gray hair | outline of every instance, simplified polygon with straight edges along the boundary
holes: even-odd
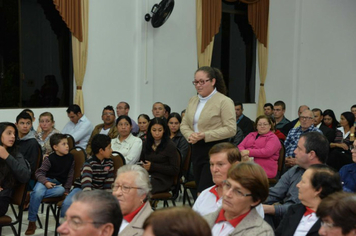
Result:
[[[114,227],[114,233],[111,235],[117,235],[120,228],[123,217],[119,204],[118,200],[109,192],[102,190],[94,190],[90,191],[82,191],[78,193],[73,196],[73,202],[81,202],[86,203],[91,205],[91,209],[89,215],[94,221],[99,223],[92,224],[97,228],[104,224],[108,223],[112,223]]]
[[[134,180],[138,188],[139,186],[138,192],[139,196],[146,195],[148,195],[152,188],[150,181],[148,172],[142,167],[138,165],[125,165],[121,167],[120,167],[117,172],[117,179],[120,174],[130,172],[135,172],[136,179]]]

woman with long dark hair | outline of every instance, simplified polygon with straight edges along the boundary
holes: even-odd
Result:
[[[12,197],[14,187],[19,183],[26,183],[30,179],[31,171],[29,165],[25,160],[21,153],[17,150],[18,132],[16,127],[13,123],[7,122],[1,122],[0,125],[0,191],[0,216],[2,216],[6,213]]]
[[[167,121],[169,129],[170,139],[175,143],[177,147],[180,152],[182,159],[182,163],[184,163],[189,147],[189,145],[187,141],[181,133],[180,130],[181,121],[182,121],[181,117],[178,113],[174,112],[168,116],[168,117]]]
[[[150,192],[153,194],[161,192],[169,191],[173,183],[174,177],[178,174],[179,170],[179,156],[178,151],[174,143],[170,140],[169,135],[168,127],[167,127],[165,119],[159,118],[153,118],[150,122],[147,133],[147,138],[143,146],[141,154],[141,159],[144,168],[148,171],[151,176],[152,191]]]
[[[198,94],[190,99],[180,129],[185,138],[192,144],[192,155],[191,153],[195,181],[197,185],[197,191],[200,192],[214,184],[212,178],[210,171],[209,157],[208,153],[211,147],[220,142],[227,141],[236,134],[236,116],[233,101],[226,96],[226,88],[222,74],[219,69],[205,66],[198,69],[195,73],[193,84]]]
[[[335,131],[340,125],[340,124],[336,118],[335,114],[334,114],[333,110],[329,109],[328,109],[324,111],[322,115],[323,115],[323,119],[322,123]]]

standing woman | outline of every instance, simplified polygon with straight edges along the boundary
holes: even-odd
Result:
[[[42,130],[35,135],[36,139],[40,145],[41,147],[43,156],[47,156],[53,151],[50,144],[50,138],[53,134],[61,132],[54,128],[55,121],[54,120],[53,115],[49,112],[45,112],[40,115],[39,120],[39,125],[41,129]]]
[[[219,69],[210,67],[200,67],[195,73],[195,77],[193,83],[197,91],[198,95],[191,98],[187,107],[180,129],[185,138],[192,144],[192,159],[194,175],[197,186],[197,190],[199,193],[208,187],[213,185],[212,177],[210,172],[209,157],[208,153],[211,147],[220,142],[223,142],[236,134],[236,118],[233,101],[226,96],[226,89],[222,74]]]
[[[17,182],[24,183],[28,182],[31,173],[29,165],[25,160],[21,153],[17,149],[18,132],[16,127],[14,124],[7,122],[1,122],[0,125],[0,191],[0,216],[4,216],[7,211],[9,205],[13,194],[13,190],[17,183]]]
[[[143,164],[143,166],[149,173],[151,177],[152,190],[151,192],[152,194],[169,191],[173,184],[174,178],[179,172],[179,158],[177,149],[174,143],[170,139],[168,133],[168,128],[165,119],[159,118],[155,118],[150,121],[147,134],[147,138],[142,149],[141,158],[140,158]]]
[[[169,129],[170,137],[171,140],[175,143],[177,147],[180,152],[182,159],[181,164],[183,164],[185,160],[188,151],[189,145],[187,141],[181,133],[180,130],[181,121],[182,121],[181,117],[178,113],[172,112],[168,117],[167,121]]]

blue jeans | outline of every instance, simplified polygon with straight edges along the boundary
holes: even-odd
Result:
[[[57,184],[56,186],[50,189],[49,190],[46,186],[39,182],[37,182],[33,190],[30,195],[30,203],[28,216],[28,220],[34,223],[37,219],[36,215],[37,215],[39,207],[43,198],[54,197],[59,197],[63,195],[65,191],[64,186],[60,185],[61,183],[54,179],[47,178],[48,181]]]
[[[68,195],[65,199],[62,205],[62,206],[60,214],[61,217],[64,217],[66,212],[72,203],[72,199],[75,194],[82,191],[82,189],[80,188],[74,188]]]

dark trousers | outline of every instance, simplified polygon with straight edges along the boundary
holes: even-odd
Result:
[[[226,140],[217,141],[211,142],[206,143],[204,140],[201,140],[195,144],[192,145],[192,152],[191,156],[193,165],[194,178],[197,186],[197,190],[199,194],[201,192],[205,189],[212,186],[214,184],[210,170],[209,155],[208,156],[209,151],[215,144],[226,141]]]

